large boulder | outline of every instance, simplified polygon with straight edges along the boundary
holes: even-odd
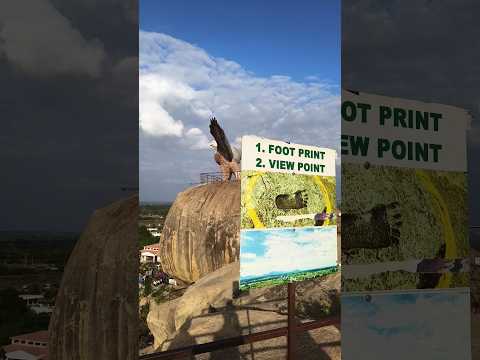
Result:
[[[239,262],[235,262],[224,267],[206,276],[187,289],[187,290],[179,300],[175,310],[175,329],[178,330],[182,327],[184,323],[193,317],[206,312],[210,306],[219,307],[225,306],[228,301],[233,299],[233,282],[238,281],[239,271]]]
[[[176,299],[162,303],[158,303],[154,300],[151,301],[149,307],[149,312],[147,318],[148,327],[154,336],[154,341],[153,348],[157,349],[161,348],[166,340],[170,339],[175,332],[175,310],[180,299]]]
[[[160,257],[163,269],[171,275],[188,283],[194,282],[205,275],[239,259],[240,193],[240,182],[220,182],[192,187],[178,194],[176,199],[168,213],[160,241]]]
[[[218,327],[215,339],[238,335],[242,333],[241,329],[248,328],[252,331],[262,331],[270,328],[263,325],[281,322],[285,321],[287,309],[287,290],[285,285],[266,288],[252,289],[247,293],[243,293],[238,297],[234,297],[239,274],[239,263],[236,262],[225,266],[207,275],[188,288],[182,296],[170,302],[159,305],[151,305],[147,320],[148,326],[154,336],[156,348],[162,350],[186,345],[191,340],[194,333]],[[331,314],[339,314],[340,272],[311,280],[297,283],[296,290],[297,295],[296,302],[297,317],[305,319],[319,319]],[[204,339],[194,335],[197,342],[213,341],[208,337]]]
[[[138,197],[134,196],[96,211],[93,215],[69,258],[56,300],[55,309],[49,325],[49,360],[79,359],[86,360],[126,360],[138,358],[138,250],[137,237]]]

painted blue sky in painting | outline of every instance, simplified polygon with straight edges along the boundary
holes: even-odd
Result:
[[[349,359],[383,359],[402,360],[406,359],[419,360],[432,359],[445,360],[456,359],[463,360],[470,359],[470,317],[469,292],[465,289],[458,290],[393,293],[389,293],[372,295],[371,302],[365,301],[365,295],[342,295],[342,356]]]
[[[259,276],[263,276],[267,274],[310,270],[329,267],[337,265],[337,226],[326,226],[324,227],[314,227],[264,230],[245,230],[241,232],[240,278]]]

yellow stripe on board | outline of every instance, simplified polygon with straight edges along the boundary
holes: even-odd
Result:
[[[442,197],[431,180],[427,172],[423,170],[416,170],[416,174],[423,186],[432,197],[432,199],[441,221],[446,245],[446,253],[445,257],[448,259],[456,259],[458,254],[457,250],[455,237],[453,228],[447,206]],[[452,279],[452,273],[444,273],[441,277],[437,288],[447,288],[450,286]]]
[[[258,216],[256,212],[255,207],[253,204],[252,196],[258,179],[261,175],[261,173],[256,173],[249,177],[246,182],[245,199],[245,203],[247,214],[253,223],[254,228],[266,228],[262,222]],[[333,211],[333,208],[329,193],[327,188],[323,182],[320,176],[312,176],[315,183],[319,186],[323,196],[325,200],[325,205],[327,209],[327,213]],[[328,218],[325,222],[325,225],[328,225],[330,221]]]
[[[263,228],[265,227],[259,218],[254,208],[248,208],[247,213],[252,221],[254,225],[254,228]]]
[[[328,190],[322,180],[320,176],[313,176],[313,179],[316,184],[319,185],[320,189],[325,200],[325,205],[327,209],[327,213],[330,213],[333,209]],[[325,220],[325,225],[329,225],[330,220],[327,218],[326,222]]]
[[[263,228],[265,227],[258,216],[252,203],[252,196],[257,180],[260,175],[261,174],[257,173],[246,179],[248,180],[246,181],[245,200],[245,205],[247,210],[247,214],[253,222],[254,228]]]

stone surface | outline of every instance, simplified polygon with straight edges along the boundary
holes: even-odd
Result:
[[[480,315],[476,313],[474,313],[471,317],[471,341],[472,355],[471,359],[474,360],[479,360],[480,358]]]
[[[162,266],[167,273],[179,279],[189,283],[194,282],[205,275],[239,259],[240,192],[240,181],[220,182],[192,187],[178,194],[168,213],[160,241],[160,254]]]
[[[169,343],[169,348],[171,349],[223,339],[238,335],[258,332],[287,326],[286,317],[272,312],[245,309],[232,312],[221,312],[196,318],[186,324]],[[341,360],[341,337],[339,329],[334,326],[329,326],[297,334],[297,358],[304,360]],[[242,359],[255,360],[277,360],[286,359],[287,338],[284,336],[241,346],[228,348],[210,353],[196,355],[195,360],[238,360]]]
[[[232,298],[234,287],[239,275],[239,263],[235,262],[207,275],[188,288],[183,296],[171,302],[151,307],[148,317],[148,325],[155,338],[155,345],[158,350],[165,350],[189,345],[193,343],[201,343],[243,334],[285,326],[286,316],[286,299],[287,295],[286,286],[279,286],[267,288],[254,289],[236,298]],[[297,283],[297,317],[305,319],[318,319],[322,318],[331,311],[338,311],[340,280],[340,273],[317,279]]]
[[[172,337],[176,330],[175,327],[175,310],[180,299],[176,299],[165,303],[157,304],[154,300],[150,301],[150,310],[147,317],[147,325],[154,337],[154,341],[153,348],[155,349],[162,348],[166,340]]]
[[[179,330],[188,319],[206,312],[210,305],[217,307],[224,307],[227,301],[232,299],[233,289],[233,282],[238,281],[239,271],[239,262],[235,262],[224,267],[206,276],[187,289],[187,290],[179,300],[178,304],[175,309],[175,329]]]
[[[86,360],[126,360],[138,358],[138,252],[137,236],[138,197],[134,196],[96,211],[93,215],[69,258],[56,300],[55,309],[50,322],[49,360],[79,359]]]

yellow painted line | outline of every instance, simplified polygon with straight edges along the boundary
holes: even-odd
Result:
[[[252,196],[257,181],[260,175],[259,173],[256,173],[250,177],[246,179],[245,202],[247,214],[253,222],[254,228],[264,228],[264,225],[258,216],[255,209],[253,205]]]
[[[263,228],[265,227],[259,218],[254,208],[248,208],[247,213],[251,219],[254,225],[254,228]]]
[[[245,203],[247,214],[253,223],[255,228],[265,228],[265,226],[261,220],[258,216],[254,205],[253,204],[252,196],[258,179],[262,173],[258,172],[246,179],[245,199]],[[315,183],[319,186],[323,196],[325,200],[325,205],[327,209],[327,212],[331,212],[333,209],[332,204],[327,187],[325,185],[322,180],[320,176],[312,176]],[[331,220],[327,219],[324,225],[328,225]]]
[[[451,220],[449,215],[448,208],[443,199],[443,198],[434,185],[429,176],[424,170],[417,170],[416,174],[424,187],[429,192],[433,199],[433,204],[434,204],[441,221],[446,245],[446,250],[445,259],[453,259],[457,258],[457,250],[455,236]],[[452,273],[446,273],[442,275],[437,288],[448,288],[452,280]]]
[[[325,205],[327,209],[327,213],[329,213],[333,210],[331,201],[330,196],[328,190],[322,180],[320,176],[313,176],[313,179],[316,184],[319,185],[320,189],[325,200]],[[327,218],[326,222],[325,220],[325,225],[329,225],[330,220]]]

